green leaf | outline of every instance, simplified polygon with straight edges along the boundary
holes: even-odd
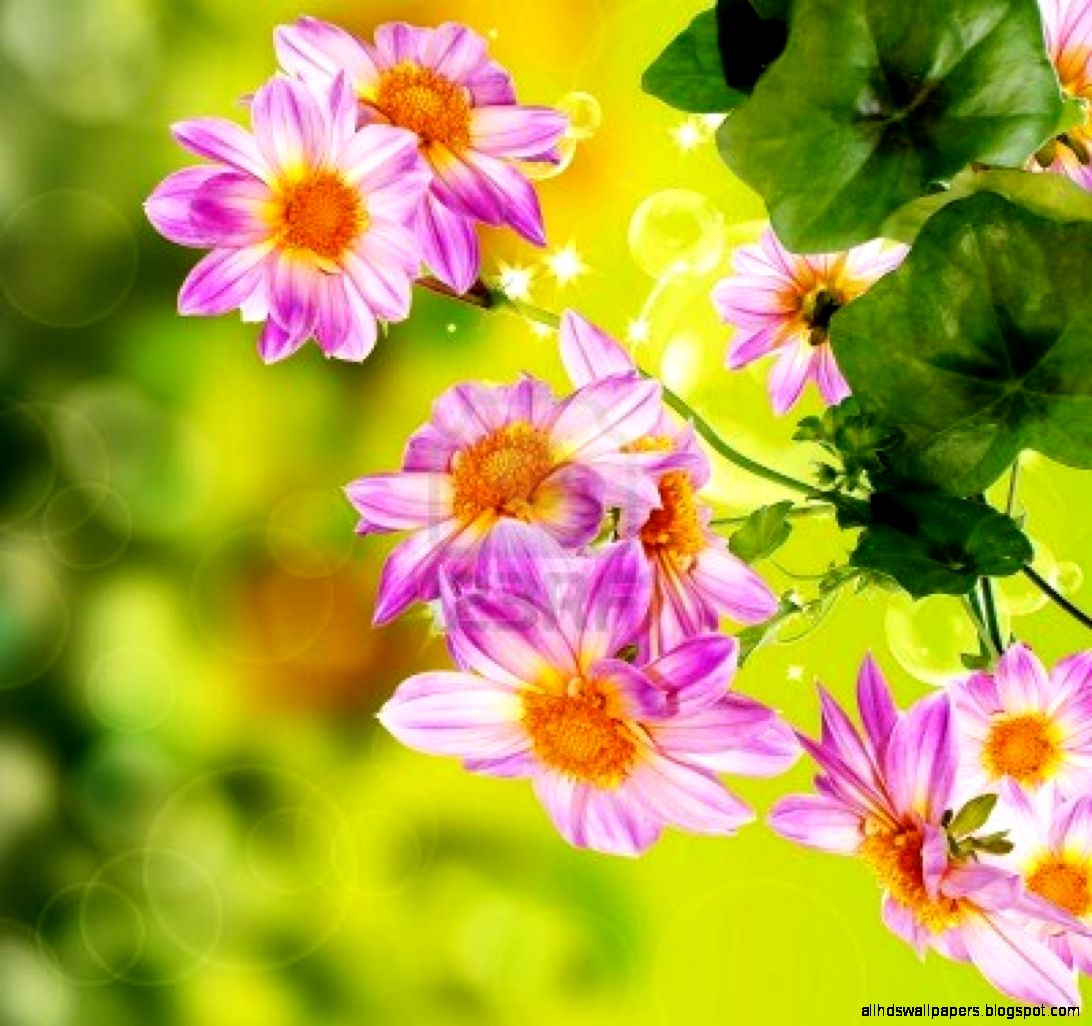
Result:
[[[955,176],[949,188],[913,201],[896,211],[884,224],[880,234],[887,238],[912,243],[929,217],[954,201],[981,192],[991,192],[1003,196],[1033,213],[1061,222],[1092,221],[1092,194],[1064,175],[1035,173],[1015,170],[967,170]]]
[[[970,834],[984,826],[996,805],[998,798],[997,794],[983,794],[968,801],[956,814],[949,824],[948,829],[953,836],[960,837]]]
[[[750,514],[739,529],[729,538],[729,547],[732,553],[747,563],[753,563],[772,554],[790,537],[792,528],[788,518],[794,504],[790,501],[782,501],[757,509]]]
[[[682,33],[675,38],[645,72],[641,81],[643,90],[678,110],[697,113],[725,113],[745,99],[745,94],[729,86],[725,78],[718,39],[718,21],[716,11],[710,10],[698,15]]]
[[[791,10],[791,0],[750,0],[752,6],[763,19],[787,21]]]
[[[832,318],[831,337],[838,362],[862,408],[903,432],[904,442],[887,457],[897,474],[960,495],[978,494],[1001,475],[1024,447],[1071,466],[1092,469],[1092,292],[1089,288],[1092,224],[1061,225],[1029,213],[993,193],[983,193],[948,205],[927,223],[905,263]]]
[[[751,93],[759,79],[784,50],[787,38],[787,13],[767,13],[762,10],[763,5],[745,0],[717,0],[718,41],[724,75],[728,85],[741,93],[741,100]],[[776,7],[780,5],[772,4],[764,6]]]
[[[782,55],[757,84],[753,96],[726,120],[717,139],[728,167],[764,196],[777,234],[790,249],[805,252],[838,250],[877,236],[889,214],[973,162],[1020,166],[1052,133],[1061,112],[1061,91],[1044,47],[1036,0],[928,0],[899,4],[883,0],[796,0],[792,7],[788,45]]]
[[[871,500],[872,523],[864,531],[850,560],[852,565],[888,575],[916,599],[933,594],[967,594],[980,576],[1010,576],[1032,559],[1032,546],[1012,519],[981,503],[935,492],[876,493]]]

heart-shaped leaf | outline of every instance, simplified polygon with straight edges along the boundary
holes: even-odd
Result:
[[[981,576],[1010,576],[1033,558],[1032,546],[1012,519],[981,503],[933,492],[875,493],[871,503],[872,521],[862,534],[850,561],[853,566],[879,572],[892,578],[916,599],[934,594],[967,594]]]
[[[1089,288],[1092,224],[1063,225],[1034,215],[991,192],[951,203],[927,222],[905,263],[832,318],[831,337],[838,362],[862,408],[902,432],[904,441],[889,457],[896,474],[959,495],[979,494],[1001,474],[1023,448],[1031,448],[1070,466],[1092,469],[1092,293]]]
[[[718,39],[718,19],[714,9],[698,15],[683,32],[676,37],[645,72],[641,80],[643,90],[678,110],[696,113],[724,113],[746,99],[745,94],[729,86],[724,73]]]
[[[807,252],[838,250],[877,236],[889,214],[973,162],[1019,166],[1053,133],[1063,107],[1057,79],[1045,50],[1036,0],[920,0],[910,4],[885,0],[796,0],[792,6],[788,44],[783,54],[758,83],[752,97],[728,118],[718,134],[721,153],[731,169],[763,195],[779,238],[792,250]]]

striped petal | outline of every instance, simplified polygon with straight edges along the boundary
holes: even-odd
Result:
[[[272,180],[272,172],[254,136],[237,124],[222,118],[206,117],[176,123],[171,130],[176,141],[191,152],[218,163],[224,164],[268,182]]]
[[[162,236],[179,245],[198,248],[208,248],[214,244],[206,227],[196,223],[192,215],[192,205],[195,197],[201,192],[208,182],[222,175],[222,169],[214,166],[194,166],[175,172],[161,182],[144,204],[145,213],[153,226]]]
[[[713,544],[699,553],[689,575],[694,587],[714,608],[740,622],[750,624],[762,622],[777,612],[778,603],[777,598],[762,578],[745,563],[719,544]]]
[[[565,133],[569,121],[561,112],[551,108],[502,105],[473,109],[471,116],[471,139],[474,149],[497,158],[532,159],[550,150]]]
[[[252,176],[236,172],[225,172],[211,178],[194,192],[191,202],[191,215],[194,226],[215,246],[241,247],[264,241],[273,234],[266,213],[271,203],[272,195],[269,187]]]
[[[265,262],[270,252],[269,245],[257,245],[238,249],[216,249],[204,257],[189,274],[180,290],[178,307],[181,314],[188,316],[210,316],[222,314],[237,308],[249,298],[265,282]]]
[[[474,222],[462,215],[450,210],[429,194],[417,206],[411,223],[421,249],[424,261],[435,276],[460,294],[466,292],[475,282],[479,274],[481,263],[480,247]]]
[[[825,795],[792,795],[778,801],[769,814],[768,821],[770,828],[782,836],[804,846],[837,854],[851,855],[855,853],[864,837],[862,818],[858,811],[835,799],[826,796]]]
[[[611,377],[591,384],[579,390],[564,403],[553,426],[552,433],[559,459],[586,461],[600,455],[613,452],[649,433],[658,422],[662,408],[660,386],[655,381]]]
[[[361,516],[361,524],[369,531],[394,531],[420,528],[448,519],[452,514],[452,483],[449,475],[438,473],[411,472],[380,474],[362,478],[345,487],[346,495]]]
[[[623,346],[601,329],[573,310],[565,310],[562,315],[559,333],[560,355],[567,374],[574,387],[579,388],[610,375],[636,373],[636,367],[632,357]]]
[[[657,754],[652,754],[638,763],[631,773],[629,784],[633,794],[651,816],[691,832],[701,834],[730,835],[755,818],[752,809],[731,793],[709,772]]]
[[[288,73],[305,81],[326,85],[343,71],[357,87],[370,85],[378,75],[375,65],[368,53],[356,38],[338,27],[315,18],[301,17],[294,24],[278,26],[274,32],[274,45],[279,64]]]
[[[288,178],[300,176],[304,169],[322,164],[327,155],[328,121],[315,95],[302,83],[284,77],[274,77],[255,94],[251,109],[256,139],[266,161]]]

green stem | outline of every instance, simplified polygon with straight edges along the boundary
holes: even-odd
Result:
[[[1022,567],[1022,572],[1049,598],[1086,628],[1092,629],[1092,618],[1059,592],[1029,564]]]
[[[980,641],[982,654],[988,658],[991,664],[1000,656],[1000,651],[995,644],[991,636],[984,619],[976,596],[973,592],[963,596],[962,600],[969,617],[974,625]]]
[[[787,516],[792,519],[798,519],[831,515],[834,511],[834,507],[826,503],[819,503],[815,505],[795,507],[787,512]],[[717,518],[710,520],[710,526],[729,526],[741,524],[749,518],[749,513],[740,515]]]
[[[816,491],[814,487],[771,468],[741,453],[720,437],[712,427],[678,395],[662,384],[664,402],[685,418],[691,420],[696,430],[712,449],[729,462],[756,476],[802,494],[811,495]],[[471,303],[487,308],[508,308],[526,318],[554,329],[559,328],[561,319],[557,314],[534,305],[508,297],[501,291],[481,285],[485,292],[484,303],[472,298]],[[457,300],[464,298],[432,279],[426,279],[420,283],[435,292]],[[475,294],[476,285],[468,295]],[[652,376],[639,369],[647,378]]]
[[[1005,512],[1007,516],[1011,517],[1014,511],[1016,498],[1020,463],[1018,454],[1014,461],[1011,469],[1009,478]]]
[[[987,577],[983,577],[980,582],[982,593],[983,606],[986,624],[995,646],[999,652],[1004,650],[1006,645],[1001,631],[994,592],[991,580]]]

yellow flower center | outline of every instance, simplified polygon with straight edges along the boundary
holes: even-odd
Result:
[[[598,683],[578,678],[570,681],[564,694],[528,691],[523,696],[523,723],[530,737],[535,755],[545,765],[579,780],[603,789],[615,788],[625,780],[636,759],[637,743],[631,726],[621,715],[616,696]]]
[[[910,909],[917,921],[932,933],[942,932],[958,924],[963,915],[959,900],[942,897],[935,899],[929,895],[924,882],[922,849],[923,835],[919,828],[903,827],[894,830],[884,827],[869,833],[856,852],[873,870],[880,884],[896,901]]]
[[[1087,862],[1082,864],[1057,856],[1052,856],[1039,864],[1026,880],[1027,889],[1078,917],[1087,916],[1092,910],[1092,891],[1090,887],[1090,866]]]
[[[427,145],[439,143],[457,152],[470,146],[471,103],[466,89],[430,69],[404,62],[384,72],[381,76],[373,103],[394,125],[413,131]]]
[[[517,422],[496,430],[456,455],[452,470],[454,494],[454,513],[461,519],[471,521],[485,511],[525,520],[529,518],[533,493],[555,465],[547,433],[525,422]]]
[[[1023,784],[1040,784],[1055,771],[1061,753],[1052,723],[1042,713],[1027,713],[999,719],[991,728],[983,750],[983,765],[994,778],[1007,776]]]
[[[334,171],[319,171],[302,180],[289,185],[282,195],[279,216],[282,228],[281,242],[285,247],[307,251],[326,260],[338,260],[367,227],[368,219],[360,194]]]

